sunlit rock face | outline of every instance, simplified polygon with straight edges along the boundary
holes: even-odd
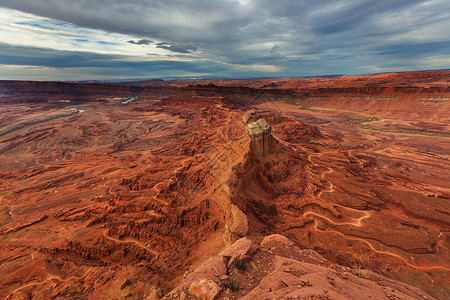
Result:
[[[254,122],[247,124],[246,127],[247,132],[251,139],[250,150],[251,150],[252,158],[255,160],[260,160],[273,152],[274,148],[273,143],[274,143],[273,138],[271,133],[271,129],[270,125],[266,121],[266,120],[261,118]]]

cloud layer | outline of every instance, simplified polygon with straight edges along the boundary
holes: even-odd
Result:
[[[450,37],[444,30],[450,27],[450,2],[446,0],[341,0],[337,1],[311,0],[302,1],[236,0],[209,1],[191,0],[137,0],[130,2],[115,0],[3,0],[0,4],[0,14],[8,17],[13,22],[1,22],[0,44],[0,78],[8,77],[5,70],[15,66],[16,71],[22,66],[37,66],[54,68],[60,75],[62,68],[79,68],[78,77],[92,78],[86,68],[101,68],[104,74],[111,72],[111,76],[136,77],[129,73],[138,70],[141,77],[199,76],[203,75],[237,77],[318,75],[325,74],[352,74],[387,71],[450,68]],[[82,52],[86,59],[78,57]]]

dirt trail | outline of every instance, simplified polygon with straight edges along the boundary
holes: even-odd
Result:
[[[155,260],[158,260],[160,253],[150,248],[138,241],[134,239],[130,239],[120,240],[107,235],[109,229],[107,229],[102,232],[103,237],[104,237],[109,240],[113,241],[120,244],[131,243],[135,244],[135,245],[148,251],[155,255]]]
[[[159,194],[160,194],[161,190],[159,187],[160,185],[165,183],[165,181],[161,181],[153,186],[153,188],[156,192],[156,193],[153,197],[153,199],[162,203],[166,205],[169,205],[169,202],[166,201],[158,198]],[[181,161],[181,166],[175,169],[174,171],[175,177],[178,175],[179,170],[183,169],[186,165],[185,164],[186,162],[193,159],[193,157],[189,157]],[[169,183],[173,181],[173,178],[172,178],[168,180]]]
[[[53,275],[47,274],[50,275],[50,276],[44,280],[38,282],[30,283],[29,283],[18,288],[17,288],[11,292],[4,298],[5,300],[13,298],[10,298],[14,293],[31,286],[39,285],[43,284],[48,281],[54,279],[61,282],[65,282],[72,279],[79,280],[85,277],[92,269],[93,268],[89,268],[83,275],[79,276],[72,276],[65,278],[65,279],[57,275]]]
[[[193,160],[193,157],[188,157],[190,158],[187,158],[183,160],[182,159],[181,166],[179,167],[174,170],[175,175],[178,175],[179,170],[183,169],[186,166],[185,163],[186,162],[190,160]]]
[[[323,219],[334,225],[349,225],[357,227],[361,227],[362,226],[361,224],[362,220],[369,218],[372,215],[368,212],[364,212],[364,215],[361,217],[357,219],[353,219],[356,221],[354,222],[343,222],[339,223],[335,222],[329,218],[320,214],[315,212],[310,211],[308,212],[303,213],[303,216],[313,215]]]
[[[156,193],[153,197],[153,199],[157,201],[162,203],[167,206],[168,205],[170,204],[166,201],[161,199],[158,199],[159,193],[160,195],[161,189],[160,190],[159,185],[166,183],[163,181],[161,182],[160,182],[154,185],[153,188],[156,192]]]
[[[433,270],[440,269],[450,271],[450,268],[443,266],[433,266],[435,265],[427,266],[420,266],[409,263],[406,259],[399,255],[390,251],[385,251],[376,249],[373,245],[373,244],[366,240],[362,238],[352,237],[350,237],[338,231],[332,230],[322,230],[317,227],[318,223],[316,219],[314,219],[314,229],[319,232],[326,233],[332,233],[337,234],[349,240],[351,240],[360,241],[364,243],[374,252],[379,254],[383,254],[395,257],[401,260],[408,266],[415,269],[422,270]]]

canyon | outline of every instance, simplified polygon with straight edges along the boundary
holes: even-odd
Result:
[[[450,71],[432,71],[329,78],[284,78],[244,80],[184,80],[111,83],[37,82],[0,81],[0,297],[7,299],[43,299],[54,298],[85,299],[191,299],[206,283],[217,291],[213,299],[302,297],[306,299],[336,299],[357,297],[351,285],[367,288],[359,299],[447,299],[450,295],[450,164]],[[240,243],[253,246],[252,254],[241,260],[242,266],[231,263],[237,257],[222,255]],[[269,279],[285,277],[293,273],[291,280],[272,287]],[[218,274],[203,273],[206,268]]]

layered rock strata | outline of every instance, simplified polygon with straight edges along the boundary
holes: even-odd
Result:
[[[251,140],[250,147],[251,154],[253,160],[260,160],[274,152],[274,141],[271,133],[271,129],[270,125],[266,121],[266,120],[261,118],[254,122],[252,122],[246,125],[246,129],[249,136]]]

